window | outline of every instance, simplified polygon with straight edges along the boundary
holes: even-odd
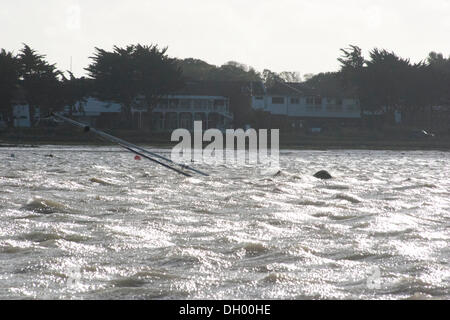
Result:
[[[272,104],[284,104],[284,98],[282,97],[272,97]]]
[[[321,105],[322,103],[322,98],[320,97],[316,97],[315,100],[315,104],[317,105]]]
[[[299,104],[300,103],[300,99],[295,97],[296,98],[291,98],[290,100],[291,104]]]
[[[314,98],[312,97],[307,97],[306,99],[306,103],[309,104],[313,104],[314,102]]]
[[[214,101],[212,100],[205,100],[207,110],[213,110],[214,105]]]
[[[208,104],[208,102],[206,100],[202,99],[194,99],[194,108],[201,110],[207,110]]]
[[[169,108],[174,109],[176,109],[178,105],[179,102],[178,99],[169,99]]]
[[[214,99],[214,106],[223,106],[225,105],[225,101],[224,100],[220,100],[216,99],[215,101]]]
[[[263,97],[261,96],[255,96],[255,99],[258,100],[263,100]]]
[[[168,99],[162,99],[159,103],[160,108],[165,109],[168,107]]]
[[[179,103],[182,108],[189,109],[191,105],[191,100],[187,99],[180,99]]]
[[[217,111],[221,111],[223,110],[225,105],[225,101],[223,100],[216,99],[215,101],[214,99],[214,110]]]

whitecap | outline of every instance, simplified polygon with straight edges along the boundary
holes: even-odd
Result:
[[[359,203],[363,201],[363,200],[356,196],[351,194],[344,193],[340,193],[334,196],[336,197],[334,198],[348,201],[352,203]]]
[[[38,197],[30,200],[21,208],[23,209],[40,213],[47,214],[56,213],[58,212],[69,213],[71,212],[70,208],[59,202],[52,200]]]

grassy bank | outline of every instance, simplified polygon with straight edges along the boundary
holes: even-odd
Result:
[[[284,133],[281,129],[280,136],[280,147],[287,149],[363,149],[396,150],[450,150],[450,135],[441,135],[431,138],[413,138],[408,134],[409,130],[386,130],[381,132],[354,130],[349,131],[341,130],[316,135],[300,133]],[[59,127],[55,128],[33,128],[11,129],[0,131],[0,146],[34,146],[50,144],[65,145],[112,145],[108,142],[100,140],[92,133],[85,133],[78,129]],[[162,147],[173,147],[177,142],[171,142],[171,133],[154,133],[132,130],[108,130],[109,133],[135,144],[144,144]]]

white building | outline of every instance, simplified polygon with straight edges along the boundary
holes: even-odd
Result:
[[[119,113],[121,110],[121,105],[117,103],[112,102],[102,101],[96,98],[89,97],[82,101],[77,102],[72,110],[72,115],[79,116],[84,116],[88,117],[99,116],[103,113]],[[71,107],[66,106],[64,112],[68,113]]]
[[[13,108],[13,123],[14,127],[31,127],[30,109],[28,104],[14,104],[12,110]],[[35,112],[34,119],[39,119],[40,112],[39,108],[35,108],[34,110]]]
[[[189,130],[193,130],[193,122],[197,120],[203,121],[204,128],[217,128],[223,130],[230,127],[233,119],[233,117],[229,110],[229,102],[228,98],[221,96],[176,94],[178,95],[169,95],[160,99],[157,105],[153,108],[151,117],[149,117],[146,106],[138,100],[131,110],[135,128],[142,128],[151,127],[148,121],[152,121],[151,128],[155,131],[171,131],[178,128],[185,128]],[[70,106],[65,107],[65,113],[70,114],[82,122],[87,123],[93,126],[109,124],[112,122],[104,119],[110,119],[115,116],[117,122],[120,117],[121,105],[113,102],[104,102],[90,96],[84,101],[77,102],[70,112]]]
[[[170,95],[165,98],[161,99],[157,106],[153,110],[153,128],[158,131],[163,131],[172,130],[178,128],[184,128],[192,131],[194,121],[203,121],[203,125],[205,129],[210,128],[215,128],[223,130],[229,128],[232,122],[233,117],[229,110],[229,99],[223,96],[197,95]]]
[[[305,96],[305,97],[289,95],[268,95],[270,94],[262,96],[252,96],[252,107],[257,110],[261,110],[269,112],[274,115],[283,115],[291,117],[320,118],[360,118],[361,114],[359,104],[357,100],[348,98],[344,99],[329,98],[325,98],[314,96]]]
[[[280,84],[271,89],[256,90],[256,92],[252,92],[252,97],[251,104],[253,109],[265,111],[273,115],[278,115],[299,118],[312,119],[310,118],[325,119],[357,119],[361,118],[361,111],[358,99],[346,98],[324,97],[310,89],[304,87],[300,84],[293,84],[291,83],[284,86]]]

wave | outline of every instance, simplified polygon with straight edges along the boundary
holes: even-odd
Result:
[[[141,287],[145,285],[146,283],[147,282],[143,280],[138,278],[128,277],[126,278],[118,279],[110,281],[110,282],[113,286],[123,288],[127,288],[131,287],[132,288]]]
[[[396,190],[400,190],[398,191],[405,190],[417,189],[424,188],[436,188],[438,187],[434,184],[430,183],[426,183],[424,184],[412,185],[408,186],[396,187],[392,189]]]
[[[91,182],[100,184],[106,186],[114,186],[116,185],[108,181],[94,177],[89,180]]]
[[[1,246],[0,247],[0,253],[10,254],[14,254],[24,252],[30,252],[34,249],[27,247],[23,247],[15,246],[8,244],[7,245]]]
[[[335,196],[336,199],[344,200],[348,201],[352,203],[361,203],[363,200],[356,196],[351,194],[341,193],[340,193],[336,195]]]
[[[252,256],[256,256],[264,254],[268,252],[269,250],[264,244],[260,243],[247,243],[243,247],[247,255]]]
[[[50,246],[55,245],[55,241],[59,240],[63,240],[78,243],[80,243],[87,240],[87,237],[80,234],[66,234],[58,232],[46,231],[34,231],[21,235],[20,238],[30,241],[36,242]]]
[[[347,185],[331,184],[327,184],[319,186],[317,188],[325,189],[336,190],[349,190],[350,188],[351,187]]]
[[[297,205],[311,206],[315,206],[320,207],[329,206],[330,204],[325,201],[317,200],[305,199],[307,200],[304,200],[297,202]]]
[[[263,282],[270,284],[274,284],[290,282],[294,281],[296,279],[293,279],[287,275],[282,273],[270,273],[270,274],[263,278],[262,281]]]
[[[70,208],[69,208],[63,204],[53,200],[41,198],[38,198],[40,197],[29,200],[26,205],[22,206],[22,209],[45,214],[60,213],[71,213],[71,212]]]
[[[361,218],[361,216],[355,215],[340,215],[334,214],[330,212],[319,212],[312,215],[317,218],[326,217],[330,219],[331,220],[338,221],[342,221],[349,220],[357,218]]]

